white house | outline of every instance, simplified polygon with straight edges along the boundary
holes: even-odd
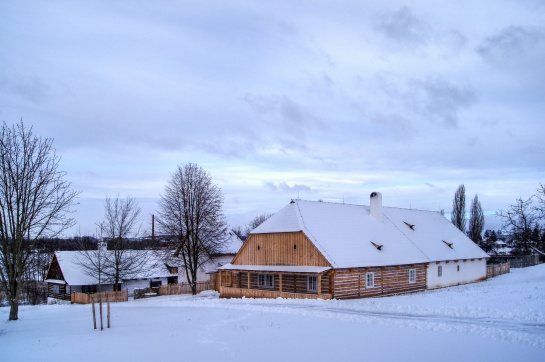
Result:
[[[231,262],[239,250],[242,246],[243,242],[236,234],[231,231],[227,231],[225,235],[225,241],[219,251],[210,256],[212,257],[200,267],[197,273],[197,282],[207,281],[210,280],[210,273],[217,273],[217,268]],[[187,282],[185,270],[183,267],[179,267],[178,272],[178,279],[180,283]]]

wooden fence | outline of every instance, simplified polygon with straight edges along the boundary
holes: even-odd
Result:
[[[150,288],[138,289],[134,289],[134,299],[138,299],[147,297],[169,295],[192,294],[191,286],[187,283],[180,283],[176,284],[169,284],[161,286],[157,288],[152,288],[150,293]],[[212,289],[213,285],[210,281],[205,281],[201,282],[196,282],[196,293],[199,293],[203,291]]]
[[[192,292],[191,286],[187,283],[179,283],[177,284],[171,284],[160,286],[158,291],[158,295],[168,295],[187,294],[191,294]],[[196,282],[196,293],[199,293],[203,291],[212,289],[212,285],[211,285],[210,281],[206,281],[202,282]]]
[[[279,298],[302,299],[332,299],[330,294],[324,294],[320,295],[314,294],[292,293],[275,291],[270,291],[257,289],[237,288],[221,286],[220,289],[220,298],[240,298],[244,297],[251,298]]]
[[[508,261],[504,263],[487,265],[487,278],[491,278],[496,276],[498,275],[505,274],[510,272],[510,262]]]
[[[70,295],[70,299],[71,303],[82,304],[89,304],[94,301],[95,303],[99,301],[99,296],[101,296],[103,302],[124,302],[128,301],[128,290],[122,291],[113,291],[97,293],[92,294],[82,293],[75,292]]]

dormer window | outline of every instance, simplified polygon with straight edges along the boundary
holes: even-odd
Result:
[[[453,243],[450,243],[444,240],[442,240],[449,248],[453,249]]]

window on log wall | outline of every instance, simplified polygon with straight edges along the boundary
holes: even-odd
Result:
[[[416,283],[416,269],[409,269],[409,283],[414,284],[412,283]]]
[[[270,274],[258,274],[258,287],[263,288],[274,288],[274,275]]]
[[[317,284],[318,286],[317,277],[315,276],[308,276],[307,281],[307,290],[310,292],[317,292]]]
[[[366,288],[373,288],[374,286],[374,272],[367,272],[366,275]]]

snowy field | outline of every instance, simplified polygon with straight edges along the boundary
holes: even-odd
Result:
[[[7,361],[214,361],[412,361],[545,361],[545,265],[521,269],[513,269],[511,273],[480,283],[393,297],[343,301],[238,299],[227,300],[218,298],[216,293],[206,292],[196,296],[170,296],[112,304],[112,328],[101,331],[92,329],[91,307],[87,305],[51,305],[21,307],[19,321],[7,322],[9,308],[0,308],[0,361]]]

